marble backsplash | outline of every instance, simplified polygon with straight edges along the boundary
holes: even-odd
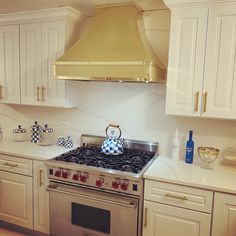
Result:
[[[193,129],[194,135],[195,146],[204,145],[208,145],[220,148],[222,150],[231,143],[236,143],[236,121],[232,120],[224,120],[195,118],[165,115],[165,85],[155,84],[124,83],[102,82],[75,82],[74,88],[78,98],[78,107],[70,109],[29,106],[17,105],[0,105],[0,124],[3,130],[4,138],[11,138],[12,130],[20,124],[29,131],[32,124],[36,120],[42,125],[47,124],[55,130],[55,138],[62,135],[65,136],[70,135],[73,139],[75,143],[79,143],[80,135],[84,133],[98,135],[105,135],[105,128],[111,122],[119,124],[122,131],[122,137],[132,139],[152,141],[156,141],[160,143],[160,154],[165,155],[171,155],[171,150],[172,136],[177,127],[180,133],[182,159],[184,156],[184,150],[185,144],[188,134],[188,130]]]

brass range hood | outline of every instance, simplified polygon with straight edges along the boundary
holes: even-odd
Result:
[[[146,37],[144,26],[142,13],[139,8],[132,4],[127,4],[123,5],[110,5],[96,8],[94,14],[91,18],[86,30],[74,45],[62,56],[55,61],[55,74],[58,79],[84,80],[95,81],[109,81],[148,82],[164,82],[165,78],[165,71],[164,67],[158,58],[154,53]]]

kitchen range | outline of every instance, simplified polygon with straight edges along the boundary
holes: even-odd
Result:
[[[124,150],[123,154],[117,155],[107,155],[101,152],[101,146],[105,138],[100,136],[81,135],[81,147],[79,147],[45,162],[48,169],[48,177],[50,181],[48,188],[50,195],[50,230],[52,235],[61,236],[67,235],[106,236],[104,235],[122,236],[126,235],[133,236],[141,235],[142,221],[143,191],[143,174],[156,158],[158,151],[158,143],[153,143],[131,140],[124,140]]]

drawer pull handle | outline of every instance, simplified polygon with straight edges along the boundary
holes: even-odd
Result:
[[[147,227],[147,218],[148,210],[147,206],[144,210],[144,227]]]
[[[195,112],[198,112],[198,107],[199,97],[199,93],[198,91],[195,95],[195,110],[194,108]]]
[[[15,164],[6,162],[6,163],[3,164],[3,165],[11,167],[17,167],[18,165],[19,164]]]
[[[3,92],[2,91],[3,87],[4,86],[0,85],[0,99],[4,98],[3,97]]]
[[[204,94],[204,105],[203,112],[206,112],[207,108],[207,95],[208,95],[206,91]]]
[[[187,197],[185,196],[181,196],[170,194],[171,193],[167,193],[166,192],[165,197],[178,199],[181,200],[187,200]]]
[[[37,86],[37,101],[40,101],[39,92],[40,94],[40,88],[41,87]]]
[[[41,87],[42,91],[42,100],[44,103],[45,99],[45,92],[46,88],[45,87]]]
[[[43,184],[42,178],[43,170],[39,170],[39,186],[41,187]]]

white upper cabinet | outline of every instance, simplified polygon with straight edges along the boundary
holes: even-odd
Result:
[[[201,115],[209,117],[232,118],[236,118],[236,4],[232,5],[216,6],[210,8],[209,11],[208,28],[206,52],[205,72],[203,90],[203,94],[205,94],[206,111]]]
[[[41,42],[41,29],[40,24],[34,23],[36,24],[26,24],[20,26],[20,45],[21,51],[20,49],[21,72],[21,104],[32,104],[37,102],[37,87],[41,85],[41,80],[42,76],[41,69],[41,53],[42,49]],[[38,96],[39,98],[39,93]]]
[[[14,39],[18,47],[16,52],[14,49],[14,59],[18,58],[18,68],[10,68],[5,65],[12,58],[1,58],[5,56],[0,54],[0,60],[4,62],[3,64],[10,72],[18,75],[13,86],[12,85],[13,76],[6,73],[4,68],[0,70],[1,75],[5,73],[7,77],[9,94],[16,87],[19,94],[18,99],[17,99],[11,103],[19,103],[25,105],[33,105],[57,107],[72,107],[76,106],[76,98],[71,90],[73,86],[73,81],[64,81],[55,79],[54,72],[54,61],[65,52],[65,51],[77,38],[77,34],[78,30],[77,26],[80,18],[80,13],[69,7],[61,7],[63,8],[58,8],[34,11],[22,13],[10,14],[6,17],[0,18],[0,53],[6,49],[11,50],[13,47],[1,43],[2,37],[1,24],[8,24],[7,29],[11,29],[10,24],[17,22],[18,32]],[[0,97],[4,97],[4,92],[5,84],[0,80],[0,93]],[[10,102],[2,99],[0,101],[8,103]],[[19,63],[20,65],[20,74],[19,71]],[[11,51],[6,55],[11,54]],[[13,40],[9,42],[13,43]]]
[[[20,104],[20,95],[19,64],[19,25],[1,26],[0,24],[0,103],[11,103]]]
[[[54,61],[63,54],[65,46],[65,23],[62,21],[56,21],[54,22],[24,24],[20,26],[20,42],[21,47],[20,51],[21,59],[21,82],[22,100],[22,104],[27,104],[31,105],[34,104],[44,106],[67,106],[66,89],[66,82],[61,80],[56,80],[54,76]]]
[[[171,114],[200,116],[201,93],[203,80],[204,61],[207,21],[207,9],[202,8],[198,8],[193,11],[192,9],[179,9],[171,11],[171,22],[169,55],[168,72],[167,88],[166,109],[166,113]]]
[[[168,69],[167,90],[166,113],[169,114],[218,118],[236,118],[236,96],[235,71],[236,59],[235,55],[236,47],[236,3],[226,4],[219,4],[221,5],[208,6],[177,8],[171,9],[171,25],[169,59]]]

